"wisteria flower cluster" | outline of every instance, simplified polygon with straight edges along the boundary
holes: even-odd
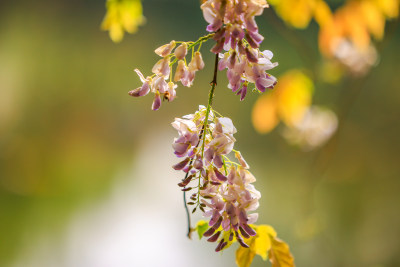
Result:
[[[189,205],[194,205],[194,210],[199,207],[203,212],[205,217],[211,217],[209,223],[210,228],[204,234],[211,243],[217,241],[223,231],[228,238],[221,237],[216,251],[222,250],[234,237],[244,247],[248,247],[243,238],[248,238],[257,234],[249,225],[255,222],[258,217],[258,213],[248,214],[258,208],[258,199],[262,196],[251,183],[255,181],[254,176],[248,171],[249,167],[239,151],[234,151],[239,163],[232,162],[227,156],[233,149],[235,139],[232,135],[237,132],[230,118],[224,117],[217,117],[211,110],[207,117],[207,108],[201,105],[198,112],[176,119],[172,124],[180,136],[174,140],[173,147],[178,157],[185,157],[182,161],[172,167],[176,170],[182,170],[187,174],[184,180],[179,184],[183,191],[198,190],[191,195]],[[208,122],[204,123],[207,118]]]
[[[162,57],[152,68],[153,75],[145,78],[141,72],[137,69],[135,70],[143,84],[138,88],[129,92],[130,95],[136,97],[147,95],[150,91],[155,94],[154,100],[152,106],[153,111],[160,109],[162,97],[170,102],[174,100],[176,96],[176,90],[177,86],[176,82],[180,81],[183,86],[190,87],[193,83],[196,72],[204,68],[205,65],[200,51],[194,51],[197,45],[199,50],[202,43],[210,38],[213,35],[207,35],[194,42],[179,42],[181,43],[177,48],[176,46],[177,42],[173,40],[170,43],[163,45],[155,50],[156,54]],[[192,51],[192,56],[189,64],[186,63],[186,57],[190,48]],[[177,64],[174,76],[173,74],[172,67],[176,62]]]
[[[254,224],[258,218],[258,214],[253,212],[258,208],[261,195],[252,184],[256,180],[249,170],[249,166],[239,151],[234,149],[236,129],[230,119],[219,114],[212,107],[217,80],[218,71],[226,68],[229,82],[228,88],[240,96],[240,101],[245,98],[250,83],[260,92],[264,92],[267,88],[273,88],[276,83],[276,78],[266,72],[278,65],[271,62],[273,55],[269,50],[260,51],[259,47],[264,38],[259,33],[254,17],[262,14],[264,8],[268,6],[265,0],[207,0],[201,6],[205,20],[209,23],[207,29],[210,33],[193,42],[184,42],[172,41],[156,49],[155,53],[162,58],[153,67],[151,76],[145,77],[139,70],[135,69],[143,84],[136,89],[129,92],[131,96],[137,97],[146,95],[150,92],[155,93],[152,110],[158,110],[163,99],[173,101],[176,95],[177,82],[186,87],[192,86],[196,72],[205,67],[200,50],[203,43],[212,39],[217,42],[211,50],[215,55],[214,72],[207,106],[200,106],[197,112],[175,119],[172,125],[180,134],[172,143],[174,154],[182,160],[173,166],[174,170],[182,171],[186,175],[178,185],[183,192],[188,221],[188,237],[193,230],[198,232],[200,238],[205,236],[209,242],[219,242],[216,248],[217,252],[226,248],[236,241],[241,245],[237,253],[237,262],[239,266],[248,266],[255,254],[259,254],[266,260],[268,252],[273,266],[292,266],[293,260],[286,244],[276,238],[276,233],[272,227],[264,225],[258,226]],[[198,222],[196,228],[191,227],[190,214],[188,206],[192,206],[192,213],[201,209],[203,216],[210,218],[207,223]],[[232,152],[237,160],[233,162],[229,157]],[[185,195],[192,191],[189,202]],[[245,256],[250,252],[252,257]],[[281,265],[283,259],[286,265]]]
[[[270,51],[266,50],[262,52],[258,49],[264,38],[258,31],[258,27],[254,17],[262,14],[265,7],[268,7],[267,2],[262,0],[208,0],[201,6],[205,20],[209,23],[207,30],[212,32],[216,32],[213,38],[218,43],[210,50],[215,53],[221,53],[224,49],[226,52],[220,55],[221,59],[218,66],[219,70],[227,69],[227,75],[229,82],[228,88],[240,95],[240,101],[245,98],[249,83],[253,83],[259,92],[264,92],[268,88],[272,89],[276,83],[276,78],[265,72],[273,68],[278,64],[270,62],[274,54]]]
[[[202,4],[203,16],[209,24],[206,31],[213,32],[193,42],[177,42],[173,40],[169,43],[161,46],[154,51],[162,58],[152,68],[153,75],[145,77],[139,70],[135,70],[143,83],[141,87],[129,92],[131,96],[137,97],[147,95],[150,91],[155,94],[152,109],[157,110],[161,107],[162,98],[171,101],[175,100],[177,84],[173,83],[180,81],[183,86],[190,87],[193,83],[197,71],[203,69],[205,65],[200,50],[202,43],[214,38],[217,44],[210,50],[221,58],[218,64],[218,70],[227,69],[227,75],[229,82],[228,88],[240,96],[240,100],[244,99],[247,93],[249,84],[254,84],[258,92],[263,92],[274,87],[277,81],[275,77],[265,72],[276,67],[278,63],[271,63],[273,53],[268,50],[260,51],[259,47],[264,38],[259,32],[254,17],[262,14],[264,8],[268,6],[266,0],[208,0]],[[189,65],[186,59],[190,50],[192,51]],[[173,66],[178,63],[173,75]]]

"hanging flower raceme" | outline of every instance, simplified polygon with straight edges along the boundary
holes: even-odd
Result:
[[[258,207],[258,200],[261,196],[252,184],[255,180],[254,176],[248,171],[249,166],[238,151],[234,151],[239,163],[232,162],[227,156],[233,149],[235,139],[232,135],[237,132],[230,118],[216,116],[210,109],[209,114],[204,106],[200,106],[199,110],[194,114],[175,119],[172,125],[179,132],[179,137],[174,140],[173,146],[175,155],[184,159],[172,167],[176,170],[183,170],[186,174],[185,178],[179,185],[183,191],[197,190],[191,197],[192,202],[187,203],[194,206],[194,211],[198,208],[202,210],[205,217],[210,217],[209,228],[204,234],[210,242],[219,241],[216,251],[222,250],[234,238],[244,247],[248,247],[245,240],[251,236],[255,236],[256,232],[248,225],[255,222],[259,215],[255,213],[249,214]]]
[[[260,92],[265,92],[266,89],[272,89],[277,82],[276,78],[266,72],[279,64],[271,62],[273,54],[267,50],[260,52],[259,47],[264,38],[258,31],[258,27],[254,17],[262,14],[264,9],[269,6],[265,0],[245,0],[241,1],[233,0],[208,0],[201,6],[205,20],[209,23],[206,30],[215,32],[213,39],[218,43],[210,50],[214,53],[220,53],[221,59],[218,66],[219,70],[227,69],[227,75],[229,82],[228,87],[239,96],[240,94],[240,101],[244,99],[247,93],[249,83],[254,84],[256,89]],[[223,50],[227,52],[222,54]]]
[[[193,84],[196,72],[204,68],[205,65],[200,51],[194,51],[196,46],[200,47],[202,43],[212,37],[212,35],[207,35],[194,42],[180,42],[181,44],[176,48],[177,43],[174,40],[167,44],[161,46],[155,50],[155,53],[162,58],[152,68],[153,75],[145,78],[141,72],[137,69],[135,69],[143,85],[128,93],[132,96],[137,97],[146,95],[150,92],[155,94],[152,106],[152,110],[158,110],[161,105],[162,99],[168,100],[170,102],[174,100],[176,96],[176,92],[177,84],[174,82],[181,82],[182,86],[189,87]],[[185,59],[189,49],[193,50],[192,57],[188,66]],[[177,64],[174,76],[172,67],[176,62]]]
[[[172,167],[176,170],[181,171],[186,175],[178,185],[184,193],[185,204],[188,220],[188,236],[196,230],[200,238],[205,236],[209,242],[217,242],[216,251],[221,251],[237,241],[241,245],[236,254],[236,261],[239,267],[249,266],[255,254],[260,255],[265,261],[268,257],[274,266],[282,266],[283,261],[287,266],[293,266],[293,259],[286,244],[276,238],[276,233],[272,227],[264,225],[254,225],[258,217],[258,213],[252,213],[258,208],[261,195],[252,184],[256,180],[249,170],[249,166],[239,151],[234,150],[236,128],[234,126],[231,119],[222,116],[212,108],[218,70],[227,69],[230,89],[244,99],[252,83],[260,93],[272,88],[276,83],[276,78],[266,72],[278,65],[271,62],[273,55],[269,50],[260,51],[259,47],[264,38],[259,33],[254,17],[261,15],[267,4],[265,0],[203,0],[202,8],[204,17],[209,24],[206,29],[211,33],[200,38],[194,42],[184,42],[172,41],[156,49],[155,53],[162,58],[152,68],[153,75],[145,77],[139,70],[135,70],[142,83],[140,87],[129,92],[130,96],[138,97],[153,93],[154,97],[152,109],[159,110],[162,100],[174,101],[176,94],[176,89],[179,82],[186,87],[192,86],[196,72],[205,67],[200,50],[203,43],[211,39],[215,40],[217,44],[210,50],[215,54],[214,75],[212,80],[207,107],[199,105],[199,111],[176,119],[171,125],[179,132],[172,145],[175,155],[181,160]],[[188,206],[192,206],[192,213],[199,209],[208,218],[207,222],[201,221],[197,223],[196,228],[192,228]],[[189,191],[192,193],[188,203],[186,195]],[[228,156],[234,154],[236,160],[232,161]]]

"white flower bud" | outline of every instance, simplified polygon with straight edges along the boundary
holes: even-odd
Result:
[[[181,45],[176,48],[174,53],[177,59],[181,59],[180,60],[184,58],[187,54],[187,45],[186,43],[182,43]]]
[[[167,56],[167,55],[171,54],[172,49],[174,48],[176,44],[174,40],[173,40],[168,44],[164,44],[166,45],[161,46],[155,50],[155,53],[160,56],[163,57]]]

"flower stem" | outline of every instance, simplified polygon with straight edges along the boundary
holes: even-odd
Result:
[[[217,52],[215,59],[214,70],[213,79],[210,84],[211,84],[211,88],[209,93],[208,104],[207,106],[205,120],[204,120],[202,129],[200,135],[200,139],[196,147],[199,145],[201,139],[203,138],[202,147],[202,158],[203,158],[205,142],[205,138],[206,134],[205,134],[208,123],[208,119],[213,100],[215,88],[217,84],[217,76],[218,68],[219,56]],[[189,210],[187,205],[186,198],[186,191],[184,191],[183,194],[184,205],[187,217],[188,227],[188,231],[187,235],[190,240],[191,238],[191,234],[195,229],[191,227],[191,219]],[[199,179],[199,183],[198,194],[200,194],[200,183],[201,179]],[[186,173],[184,180],[188,177],[189,173]],[[193,163],[193,159],[189,162],[189,166]]]
[[[207,107],[206,114],[203,126],[203,132],[207,130],[208,122],[209,115],[213,100],[214,96],[214,91],[217,84],[217,78],[218,68],[219,56],[217,52],[215,59],[214,71],[213,78],[213,79],[210,84],[211,84],[211,88],[209,94],[208,103]],[[202,158],[204,153],[205,139],[205,134],[203,134],[202,153]]]

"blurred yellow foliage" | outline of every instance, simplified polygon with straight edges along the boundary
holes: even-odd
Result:
[[[327,57],[333,56],[342,39],[349,39],[359,50],[364,51],[369,47],[371,36],[379,40],[383,38],[384,32],[385,20],[398,17],[399,7],[399,0],[347,0],[343,6],[339,8],[333,13],[327,3],[322,0],[271,0],[270,3],[274,6],[277,13],[287,24],[297,28],[306,28],[313,17],[320,27],[319,40],[320,51]]]
[[[287,126],[291,127],[303,118],[306,111],[311,104],[314,87],[312,80],[302,72],[298,70],[291,70],[279,78],[274,90],[269,93],[263,95],[258,99],[253,108],[252,115],[252,121],[255,128],[259,133],[267,133],[274,129],[281,119]]]
[[[330,7],[322,0],[271,0],[270,3],[274,6],[276,11],[281,18],[288,24],[294,27],[299,28],[306,28],[313,17],[318,21],[322,23],[331,15]]]
[[[320,25],[319,44],[321,52],[326,56],[332,56],[336,50],[341,40],[346,39],[350,40],[359,50],[363,51],[367,49],[370,44],[371,36],[379,40],[383,38],[384,34],[385,19],[394,18],[398,16],[399,0],[364,0],[358,1],[352,0],[349,1],[335,12],[330,20],[324,24]]]
[[[107,8],[107,12],[101,26],[102,30],[108,30],[111,39],[115,42],[120,42],[123,38],[125,31],[132,34],[136,32],[138,27],[144,23],[145,19],[143,16],[142,7],[140,0],[107,0],[106,6]]]

